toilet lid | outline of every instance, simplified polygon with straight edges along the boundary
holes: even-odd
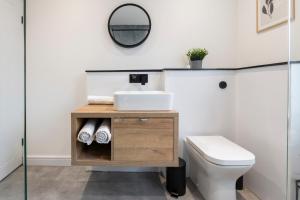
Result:
[[[255,156],[250,152],[238,145],[221,136],[191,136],[187,138],[187,142],[199,153],[208,161],[215,164],[220,165],[232,166],[236,166],[253,165],[255,162]]]

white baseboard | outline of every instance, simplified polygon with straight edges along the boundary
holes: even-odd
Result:
[[[71,166],[71,156],[44,156],[32,155],[28,155],[27,158],[27,162],[29,166]]]

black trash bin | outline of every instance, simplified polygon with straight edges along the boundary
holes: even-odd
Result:
[[[179,166],[177,167],[167,167],[166,172],[166,187],[171,196],[176,196],[174,197],[183,196],[186,192],[186,162],[181,158],[179,158]]]

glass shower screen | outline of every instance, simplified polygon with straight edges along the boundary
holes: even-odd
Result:
[[[289,78],[290,84],[289,93],[289,120],[288,143],[288,200],[300,200],[300,20],[299,16],[300,12],[300,0],[290,0],[291,7],[290,12],[291,17],[290,20],[290,55]]]
[[[24,38],[24,27],[21,20],[23,13],[23,0],[0,0],[0,199],[11,200],[20,200],[25,199],[25,183],[24,150],[23,152],[24,144],[25,117],[24,110],[25,107],[24,100],[25,95],[24,90]]]

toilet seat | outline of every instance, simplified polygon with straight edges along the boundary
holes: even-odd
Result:
[[[228,166],[244,166],[253,165],[255,162],[255,156],[250,152],[238,145],[221,136],[190,136],[186,138],[188,143],[193,148],[204,158],[208,161],[212,163],[217,165]]]

